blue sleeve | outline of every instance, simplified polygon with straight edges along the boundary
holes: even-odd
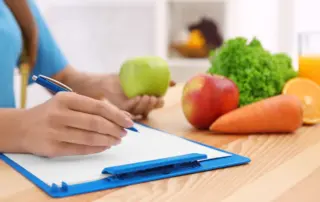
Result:
[[[58,73],[65,68],[69,64],[62,52],[59,48],[44,20],[39,10],[33,0],[28,0],[31,11],[35,19],[38,29],[38,50],[36,63],[33,70],[30,74],[29,83],[33,83],[32,78],[31,80],[32,75],[36,75],[41,74],[50,77]]]

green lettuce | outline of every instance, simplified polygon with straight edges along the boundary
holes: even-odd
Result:
[[[245,37],[237,37],[228,40],[219,48],[210,52],[210,58],[211,66],[208,70],[208,73],[213,74],[222,75],[234,81],[238,87],[240,92],[240,98],[239,102],[240,106],[246,105],[281,93],[284,84],[290,79],[297,76],[297,73],[294,71],[291,58],[287,55],[283,53],[272,54],[268,51],[264,49],[260,41],[256,38],[255,38],[249,42]]]

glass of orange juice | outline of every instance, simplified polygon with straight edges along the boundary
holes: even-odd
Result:
[[[320,85],[320,32],[308,32],[304,33],[300,33],[298,37],[299,37],[298,52],[299,50],[299,77],[302,77],[310,79],[314,81]]]

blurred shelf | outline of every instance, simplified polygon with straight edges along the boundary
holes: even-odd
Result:
[[[184,68],[209,68],[211,64],[210,63],[209,59],[205,58],[201,59],[195,59],[189,58],[191,59],[185,58],[176,58],[172,59],[168,59],[168,63],[171,68],[179,67]]]
[[[163,40],[163,44],[167,44],[168,48],[162,54],[170,60],[169,64],[173,67],[203,68],[210,67],[210,61],[206,58],[199,58],[207,54],[206,51],[201,50],[186,50],[186,48],[176,48],[174,52],[171,47],[172,44],[184,43],[190,38],[189,28],[190,26],[200,30],[208,39],[210,43],[216,43],[222,41],[227,35],[227,5],[228,0],[166,0],[169,4],[167,11],[167,19],[171,19],[166,24],[167,29],[162,29],[167,32],[162,35],[166,37]],[[172,55],[178,55],[176,57]]]

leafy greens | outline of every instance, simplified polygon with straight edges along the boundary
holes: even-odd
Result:
[[[241,106],[245,105],[267,98],[281,93],[283,87],[287,80],[291,79],[297,75],[293,68],[291,58],[287,55],[283,53],[272,54],[264,49],[260,41],[256,37],[248,43],[247,39],[243,37],[237,37],[232,39],[227,40],[219,49],[213,50],[210,54],[211,67],[209,68],[208,73],[213,74],[222,75],[234,81],[238,87],[240,92],[240,98],[239,102]]]

